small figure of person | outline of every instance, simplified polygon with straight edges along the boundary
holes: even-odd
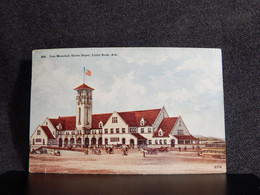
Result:
[[[125,148],[123,148],[121,149],[122,155],[125,155]]]

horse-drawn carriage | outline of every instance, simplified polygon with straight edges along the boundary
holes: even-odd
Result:
[[[142,152],[146,152],[144,153],[154,155],[157,154],[159,152],[169,152],[169,148],[167,147],[160,146],[162,147],[158,148],[152,148],[144,147],[142,148]]]
[[[147,153],[145,154],[156,155],[158,153],[157,149],[153,148],[142,148],[142,150],[140,151]]]
[[[167,147],[160,146],[162,147],[156,149],[160,152],[169,152],[169,148]]]

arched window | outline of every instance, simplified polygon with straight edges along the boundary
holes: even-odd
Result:
[[[143,117],[142,117],[140,121],[140,125],[143,126],[145,125],[145,121]]]
[[[163,136],[163,132],[161,128],[158,132],[159,137],[160,136]]]
[[[81,108],[79,108],[79,112],[78,110],[79,114],[78,126],[79,125],[81,125]]]
[[[102,128],[103,126],[103,122],[101,120],[99,123],[99,128]]]

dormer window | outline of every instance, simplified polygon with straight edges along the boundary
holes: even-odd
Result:
[[[142,117],[140,121],[140,126],[144,126],[145,125],[145,121],[143,117]]]
[[[161,128],[158,132],[159,137],[160,136],[163,136],[163,132]]]
[[[56,127],[59,131],[60,130],[62,129],[62,126],[60,122]]]
[[[101,120],[98,125],[100,129],[101,128],[103,127],[103,122]]]

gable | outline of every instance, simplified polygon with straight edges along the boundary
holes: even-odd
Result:
[[[181,135],[191,135],[188,130],[181,116],[179,116],[174,127],[173,128],[172,133],[171,131],[171,135],[178,135],[178,131],[182,131],[183,134]]]
[[[127,127],[128,125],[121,117],[119,114],[120,113],[115,112],[111,114],[111,115],[104,126],[104,128],[114,128],[123,127]]]
[[[154,128],[157,129],[161,123],[164,118],[168,118],[169,116],[165,108],[164,109],[164,105],[161,110],[160,108],[160,111],[157,116],[152,125],[153,125]]]
[[[52,139],[52,137],[54,138],[49,129],[49,133],[47,132],[47,135],[46,133],[42,127],[44,126],[42,126],[38,125],[34,132],[33,133],[31,137],[32,138],[40,138],[44,139],[48,138],[48,134],[47,136],[48,133],[50,138]]]
[[[43,131],[48,138],[49,139],[55,139],[51,132],[47,126],[40,126]]]
[[[154,137],[168,137],[177,121],[178,117],[167,117],[169,118],[164,118],[157,129],[153,136]],[[162,130],[163,134],[164,135],[160,135],[159,131]]]

